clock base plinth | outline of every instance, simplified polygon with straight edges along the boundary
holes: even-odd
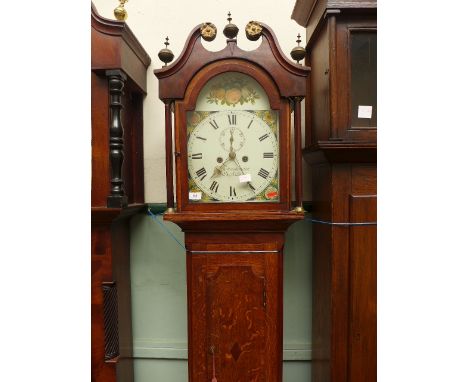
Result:
[[[184,230],[187,261],[188,317],[189,360],[189,381],[194,382],[205,382],[212,379],[214,358],[217,381],[262,380],[272,382],[282,381],[283,297],[283,251],[286,229],[293,223],[304,218],[296,212],[246,213],[218,213],[176,213],[164,215],[164,219],[176,223]]]

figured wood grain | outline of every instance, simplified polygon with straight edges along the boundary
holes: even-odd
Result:
[[[187,253],[189,320],[189,356],[189,374],[192,381],[205,381],[212,377],[212,355],[211,348],[214,347],[217,380],[227,381],[251,380],[260,381],[281,381],[282,369],[282,251],[278,253],[248,254],[229,255],[221,252],[217,254],[198,254]],[[269,236],[264,236],[263,240],[267,241]]]
[[[265,368],[266,361],[265,346],[266,332],[265,323],[266,315],[264,303],[264,297],[265,281],[263,277],[259,277],[252,271],[252,266],[224,265],[218,267],[217,271],[213,274],[208,273],[207,282],[207,310],[208,314],[207,325],[208,340],[213,348],[215,363],[218,367],[217,378],[223,381],[236,381],[243,380],[266,381]],[[207,366],[210,375],[213,371],[210,361]]]

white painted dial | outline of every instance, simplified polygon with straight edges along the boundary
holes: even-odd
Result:
[[[279,154],[277,138],[271,127],[255,114],[247,111],[220,111],[211,114],[199,123],[191,133],[188,142],[188,169],[191,177],[198,188],[215,201],[230,202],[239,202],[256,200],[257,195],[264,191],[277,175]]]

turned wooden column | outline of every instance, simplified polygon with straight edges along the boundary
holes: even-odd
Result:
[[[125,207],[128,203],[124,188],[124,183],[122,175],[122,166],[124,159],[124,130],[121,117],[123,89],[127,78],[125,74],[119,70],[106,70],[106,76],[108,77],[109,91],[109,153],[111,180],[111,184],[110,193],[107,199],[107,207]]]
[[[171,107],[173,104],[173,100],[165,100],[165,133],[166,167],[166,178],[167,200],[167,212],[173,212],[174,208],[174,201],[173,178],[173,161],[172,138],[172,114]]]
[[[302,202],[303,204],[302,177],[302,143],[301,120],[301,102],[304,97],[293,97],[294,107],[294,135],[295,157],[295,193],[296,205],[295,210],[303,212]]]

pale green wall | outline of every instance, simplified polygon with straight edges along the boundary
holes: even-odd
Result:
[[[151,382],[163,380],[174,382],[187,382],[187,341],[185,252],[169,234],[156,222],[147,215],[141,214],[133,218],[131,224],[131,263],[133,328],[135,367],[135,382]],[[284,337],[283,366],[284,382],[309,382],[311,377],[311,250],[311,225],[306,222],[299,222],[292,226],[287,233],[284,270]],[[159,215],[158,220],[183,243],[183,234],[177,226],[171,223],[163,223]]]

